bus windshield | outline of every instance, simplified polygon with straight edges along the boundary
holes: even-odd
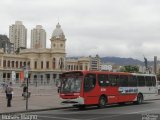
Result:
[[[81,84],[81,80],[82,82],[81,77],[66,77],[68,78],[64,78],[62,79],[61,88],[61,92],[63,93],[67,93],[80,92]]]

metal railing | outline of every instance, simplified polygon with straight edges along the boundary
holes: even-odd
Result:
[[[34,87],[43,86],[57,86],[59,83],[59,79],[28,79],[28,82],[30,86],[36,86]],[[6,78],[5,78],[1,80],[1,83],[5,82],[5,84],[10,84],[8,83],[12,82],[14,86],[24,86],[22,85],[27,84],[27,79],[26,79],[22,81],[19,79],[13,80]]]

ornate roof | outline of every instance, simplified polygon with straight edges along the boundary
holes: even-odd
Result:
[[[59,38],[64,37],[64,34],[62,28],[61,30],[61,25],[59,23],[56,25],[56,29],[53,31],[52,36],[54,38]]]

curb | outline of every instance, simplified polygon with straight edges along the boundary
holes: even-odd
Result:
[[[52,96],[54,94],[33,94],[30,96]],[[22,97],[22,95],[15,95],[12,97]],[[7,95],[0,95],[0,97],[5,97]]]

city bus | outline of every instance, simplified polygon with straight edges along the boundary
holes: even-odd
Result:
[[[156,75],[150,74],[129,73],[123,72],[116,72],[96,71],[72,71],[70,72],[66,72],[62,74],[60,92],[59,94],[62,101],[62,104],[70,104],[77,107],[82,108],[89,105],[96,105],[101,108],[106,106],[108,104],[113,104],[117,103],[120,104],[124,104],[128,102],[132,102],[138,104],[140,104],[145,100],[153,99],[158,94],[157,81]]]

